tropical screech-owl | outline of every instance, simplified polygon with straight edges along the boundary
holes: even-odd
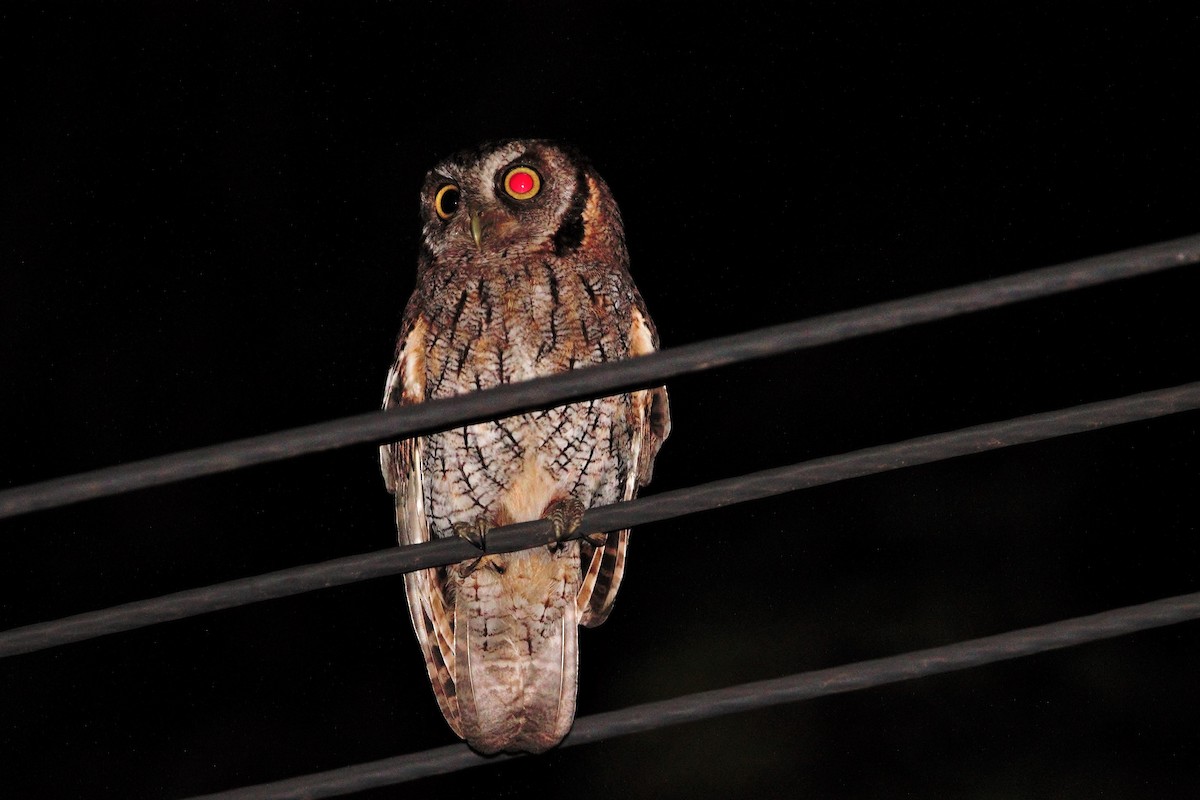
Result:
[[[505,140],[450,156],[427,173],[420,195],[422,234],[416,288],[405,310],[395,361],[387,379],[384,408],[421,402],[655,351],[658,337],[630,273],[621,217],[608,187],[586,160],[568,148],[543,140]],[[607,618],[624,571],[628,529],[507,554],[491,554],[450,567],[427,569],[405,575],[410,613],[437,700],[451,728],[479,752],[543,751],[559,743],[573,724],[576,693],[578,625],[597,626]],[[402,545],[459,534],[482,548],[491,527],[549,517],[560,538],[576,530],[584,509],[632,498],[651,477],[653,461],[670,428],[666,389],[660,386],[474,425],[382,446],[381,467],[389,490],[394,493],[399,540]]]

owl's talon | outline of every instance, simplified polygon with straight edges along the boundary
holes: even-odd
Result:
[[[460,578],[466,578],[474,572],[483,560],[483,556],[467,562],[461,562],[453,567]]]
[[[584,535],[582,538],[591,545],[596,548],[601,548],[606,544],[607,538],[607,534],[603,533],[590,533]]]
[[[453,527],[454,533],[467,541],[482,551],[486,551],[485,542],[485,535],[493,526],[485,518],[480,518],[472,522],[456,522]],[[463,579],[473,573],[483,560],[484,555],[472,560],[461,562],[453,568]]]
[[[572,497],[564,500],[558,501],[551,505],[544,517],[552,523],[554,530],[555,543],[548,546],[554,549],[561,549],[565,540],[578,530],[581,524],[585,509],[582,503]]]
[[[485,545],[485,535],[493,526],[487,520],[480,518],[471,523],[465,522],[458,522],[454,523],[453,528],[455,534],[469,542],[477,548],[481,550],[486,550]]]

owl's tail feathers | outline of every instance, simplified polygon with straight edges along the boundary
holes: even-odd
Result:
[[[485,755],[502,751],[540,753],[558,744],[571,728],[575,713],[578,663],[578,618],[573,598],[560,591],[522,602],[522,587],[512,587],[516,601],[501,608],[487,599],[488,587],[482,587],[478,600],[459,594],[456,610],[457,700],[464,738],[471,747]],[[511,589],[501,580],[493,584],[497,601]],[[528,558],[551,558],[544,548],[536,548]],[[510,572],[518,569],[510,564]]]
[[[610,612],[625,569],[626,553],[630,531],[626,530],[608,534],[603,546],[594,548],[585,543],[581,543],[585,573],[576,601],[580,624],[589,627],[598,626],[606,620]]]

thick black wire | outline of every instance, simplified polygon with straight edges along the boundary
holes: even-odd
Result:
[[[588,510],[576,535],[616,530],[852,478],[989,450],[1200,408],[1200,382],[1176,387],[932,435],[772,469]],[[426,567],[455,563],[478,556],[479,551],[457,536],[424,543],[342,558],[182,592],[0,632],[0,658],[226,608]],[[543,520],[501,527],[488,532],[488,552],[508,552],[554,541],[550,524]]]
[[[378,411],[73,475],[0,492],[0,519],[114,494],[361,443],[391,441],[540,408],[658,384],[676,376],[931,321],[1180,266],[1200,262],[1200,235],[1197,235],[862,308],[674,348],[635,359],[611,363],[386,412]]]
[[[1200,592],[1063,621],[884,658],[709,691],[579,718],[561,746],[567,747],[780,704],[848,692],[1044,652],[1200,618]],[[484,757],[459,744],[279,781],[196,797],[190,800],[281,800],[331,797],[497,762],[517,756]]]

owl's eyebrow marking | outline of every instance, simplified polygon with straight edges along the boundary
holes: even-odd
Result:
[[[578,248],[582,243],[585,233],[585,229],[583,217],[590,193],[590,187],[584,171],[580,167],[576,174],[576,188],[560,225],[553,237],[554,248],[556,255],[561,256]]]

